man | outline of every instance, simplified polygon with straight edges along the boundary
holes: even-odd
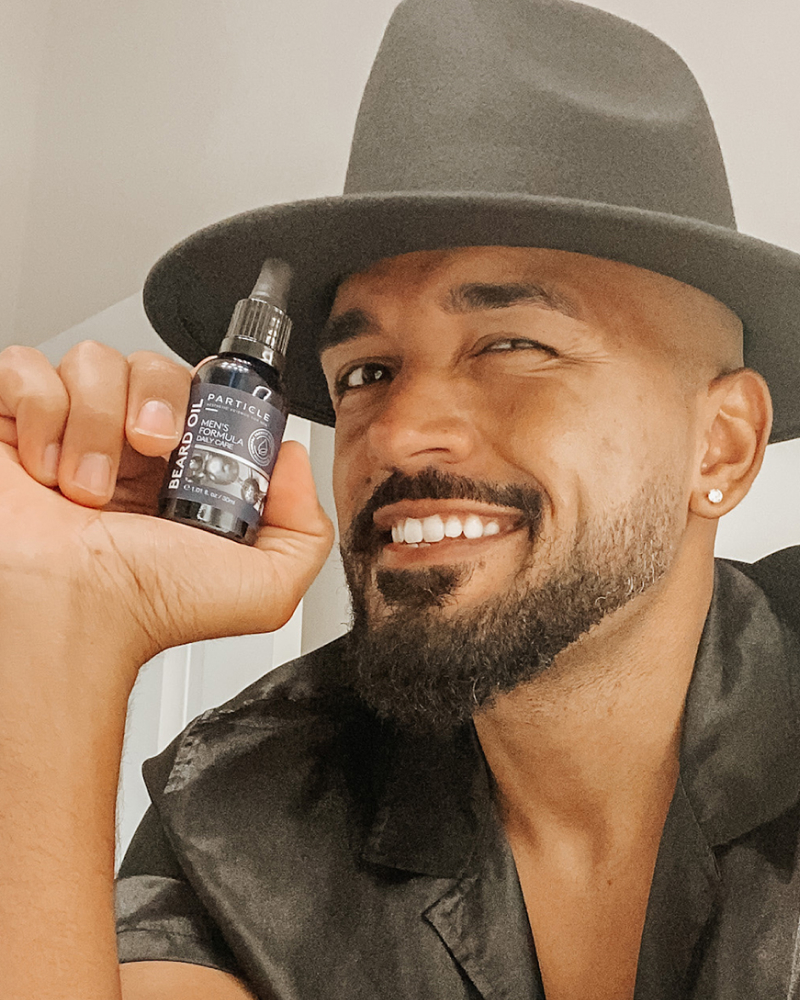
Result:
[[[220,321],[265,255],[287,257],[296,271],[289,383],[296,411],[337,424],[334,488],[355,617],[349,636],[275,672],[195,722],[144,769],[153,802],[118,873],[116,944],[111,906],[114,797],[126,701],[141,662],[181,641],[273,629],[287,619],[324,558],[331,539],[300,448],[282,449],[255,549],[149,517],[188,394],[188,373],[149,353],[123,358],[100,345],[82,344],[55,371],[31,350],[0,354],[0,399],[4,408],[2,581],[15,600],[3,612],[3,959],[13,998],[462,997],[632,998],[795,996],[800,773],[795,692],[800,654],[795,550],[752,568],[713,562],[715,522],[748,492],[769,442],[798,434],[797,257],[736,234],[716,139],[695,83],[675,54],[643,31],[592,9],[551,0],[405,2],[390,25],[361,108],[345,198],[250,213],[198,235],[162,260],[147,283],[148,309],[160,333],[192,362],[212,350]]]

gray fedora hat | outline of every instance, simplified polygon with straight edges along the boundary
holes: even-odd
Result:
[[[286,381],[293,412],[327,425],[335,419],[314,346],[340,279],[381,259],[419,250],[488,245],[543,247],[586,254],[652,270],[699,288],[725,303],[745,324],[745,362],[768,379],[775,406],[774,442],[800,435],[800,255],[737,232],[724,166],[713,124],[694,76],[671,48],[638,26],[593,8],[563,0],[405,0],[393,13],[361,103],[343,196],[266,207],[240,214],[195,233],[160,258],[147,278],[144,294],[146,312],[160,337],[191,365],[218,349],[237,299],[247,297],[265,257],[287,260],[296,274],[288,308],[295,324],[287,358]]]

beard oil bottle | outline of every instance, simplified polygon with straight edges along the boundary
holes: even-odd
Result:
[[[255,543],[270,479],[288,416],[288,406],[280,379],[292,325],[286,311],[291,274],[290,266],[281,260],[267,258],[250,297],[238,302],[218,354],[202,361],[195,369],[182,439],[171,456],[159,497],[158,516],[207,530],[245,544]]]

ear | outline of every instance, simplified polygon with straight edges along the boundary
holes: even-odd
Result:
[[[772,425],[772,403],[768,387],[762,376],[749,369],[743,368],[714,380],[709,386],[707,399],[704,403],[703,435],[690,505],[690,512],[706,518],[715,519],[734,508],[746,495],[761,466]],[[721,494],[723,498],[715,503],[709,497]]]

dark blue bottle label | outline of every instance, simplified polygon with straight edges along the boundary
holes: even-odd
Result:
[[[279,409],[255,395],[238,389],[204,383],[192,385],[188,412],[181,442],[172,454],[161,494],[162,498],[191,500],[227,511],[250,525],[259,524],[271,475],[285,427],[286,417]]]

